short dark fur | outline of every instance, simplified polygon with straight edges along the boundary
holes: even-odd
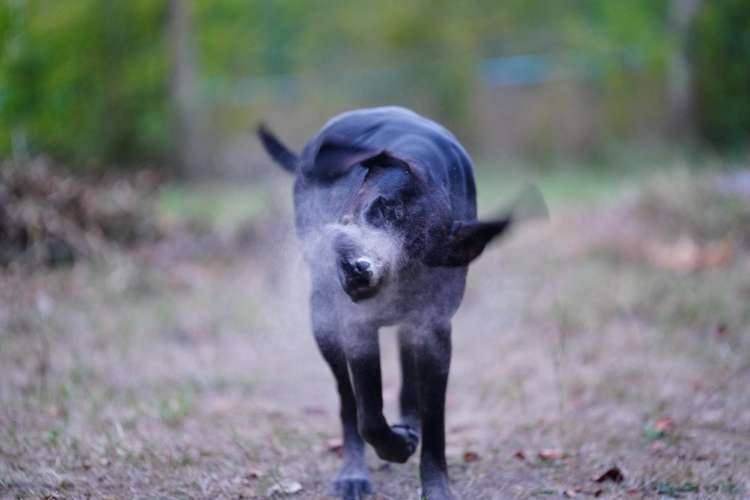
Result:
[[[345,499],[356,499],[372,492],[364,457],[364,442],[369,443],[383,460],[403,463],[413,454],[422,438],[420,469],[423,495],[432,500],[453,499],[448,480],[445,455],[444,407],[451,352],[451,319],[463,297],[468,263],[480,254],[487,243],[510,227],[510,216],[491,222],[476,221],[476,191],[470,158],[454,136],[441,126],[403,108],[389,107],[347,112],[331,120],[311,140],[298,157],[263,127],[258,133],[269,154],[286,169],[295,172],[294,202],[297,234],[309,247],[307,256],[312,276],[312,329],[321,352],[333,371],[340,396],[344,443],[344,464],[334,484],[336,494]],[[403,381],[400,396],[402,423],[389,426],[384,416],[377,329],[397,324]],[[398,242],[398,258],[378,260],[363,257],[371,254],[365,231],[387,235],[386,240]]]

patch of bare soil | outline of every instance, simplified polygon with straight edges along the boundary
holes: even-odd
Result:
[[[325,498],[340,461],[335,449],[339,431],[335,386],[308,333],[307,275],[290,238],[273,238],[245,253],[201,254],[200,258],[159,251],[115,255],[103,262],[29,275],[7,270],[0,278],[0,496],[10,498]],[[456,494],[465,499],[548,498],[746,498],[750,493],[750,310],[750,258],[740,250],[723,264],[680,273],[639,258],[625,259],[611,249],[612,235],[631,222],[628,215],[603,209],[553,214],[551,223],[522,229],[506,245],[489,249],[470,273],[469,288],[454,324],[454,358],[448,398],[448,460]],[[419,499],[416,461],[401,466],[384,464],[369,454],[376,499]],[[392,332],[383,333],[385,400],[390,417],[395,417],[398,377]]]

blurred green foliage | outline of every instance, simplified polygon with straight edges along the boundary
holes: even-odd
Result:
[[[691,43],[695,78],[698,113],[698,124],[704,137],[716,147],[733,148],[744,147],[750,138],[750,4],[745,0],[722,0],[708,2],[697,17]]]
[[[668,29],[669,2],[648,0],[555,2],[530,0],[456,2],[447,0],[384,1],[378,2],[332,0],[316,4],[297,0],[197,0],[190,2],[199,70],[201,99],[210,104],[206,111],[228,128],[247,125],[243,119],[262,99],[300,101],[293,84],[298,75],[305,76],[305,97],[331,103],[327,108],[334,111],[344,105],[396,102],[424,110],[470,136],[471,129],[470,100],[480,82],[478,65],[483,58],[517,54],[573,53],[586,55],[592,63],[582,70],[603,97],[613,134],[635,119],[633,75],[664,86],[667,63],[677,47]],[[164,159],[170,150],[170,54],[167,27],[169,12],[167,0],[8,0],[0,6],[0,156],[19,148],[82,165],[102,164]],[[697,25],[697,44],[693,45],[701,100],[701,120],[708,137],[747,139],[750,48],[747,20],[750,10],[743,0],[706,2]],[[246,97],[232,100],[250,87]]]
[[[129,161],[161,154],[166,142],[167,107],[166,90],[167,75],[163,31],[164,5],[150,0],[107,1],[97,0],[60,1],[56,0],[8,0],[0,9],[0,153],[9,153],[14,134],[24,134],[33,153],[44,152],[67,161]]]

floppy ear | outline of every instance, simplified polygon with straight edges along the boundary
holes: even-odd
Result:
[[[485,222],[475,221],[459,221],[454,223],[449,235],[436,238],[443,242],[429,252],[425,259],[425,263],[430,266],[456,267],[467,265],[481,254],[487,244],[493,239],[506,233],[511,227],[524,222],[536,219],[549,219],[549,214],[546,203],[540,190],[534,185],[529,185],[519,193],[506,211],[504,216],[494,220]]]
[[[399,157],[383,149],[374,149],[333,139],[329,139],[322,143],[313,159],[303,166],[303,171],[306,175],[325,180],[332,180],[345,174],[358,163],[367,168],[378,167],[393,167],[397,166],[406,169],[421,179],[416,170],[408,160]]]
[[[441,246],[435,248],[426,256],[425,261],[428,266],[435,267],[458,267],[467,265],[481,254],[488,243],[495,238],[503,234],[511,227],[513,220],[512,213],[496,220],[486,222],[474,221],[468,221],[454,222],[451,233]]]
[[[305,174],[322,179],[333,179],[341,176],[345,174],[355,165],[378,156],[382,153],[382,150],[377,150],[354,144],[329,139],[322,143],[314,157],[304,168]]]

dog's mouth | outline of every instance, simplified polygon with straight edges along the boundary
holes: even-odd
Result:
[[[355,303],[372,298],[381,290],[384,280],[383,275],[379,273],[371,272],[360,274],[354,274],[346,272],[343,267],[339,272],[339,281],[343,290],[350,298]]]
[[[371,285],[367,284],[365,285],[356,285],[344,286],[344,290],[354,303],[359,302],[374,297],[379,292],[380,288],[380,284]]]

